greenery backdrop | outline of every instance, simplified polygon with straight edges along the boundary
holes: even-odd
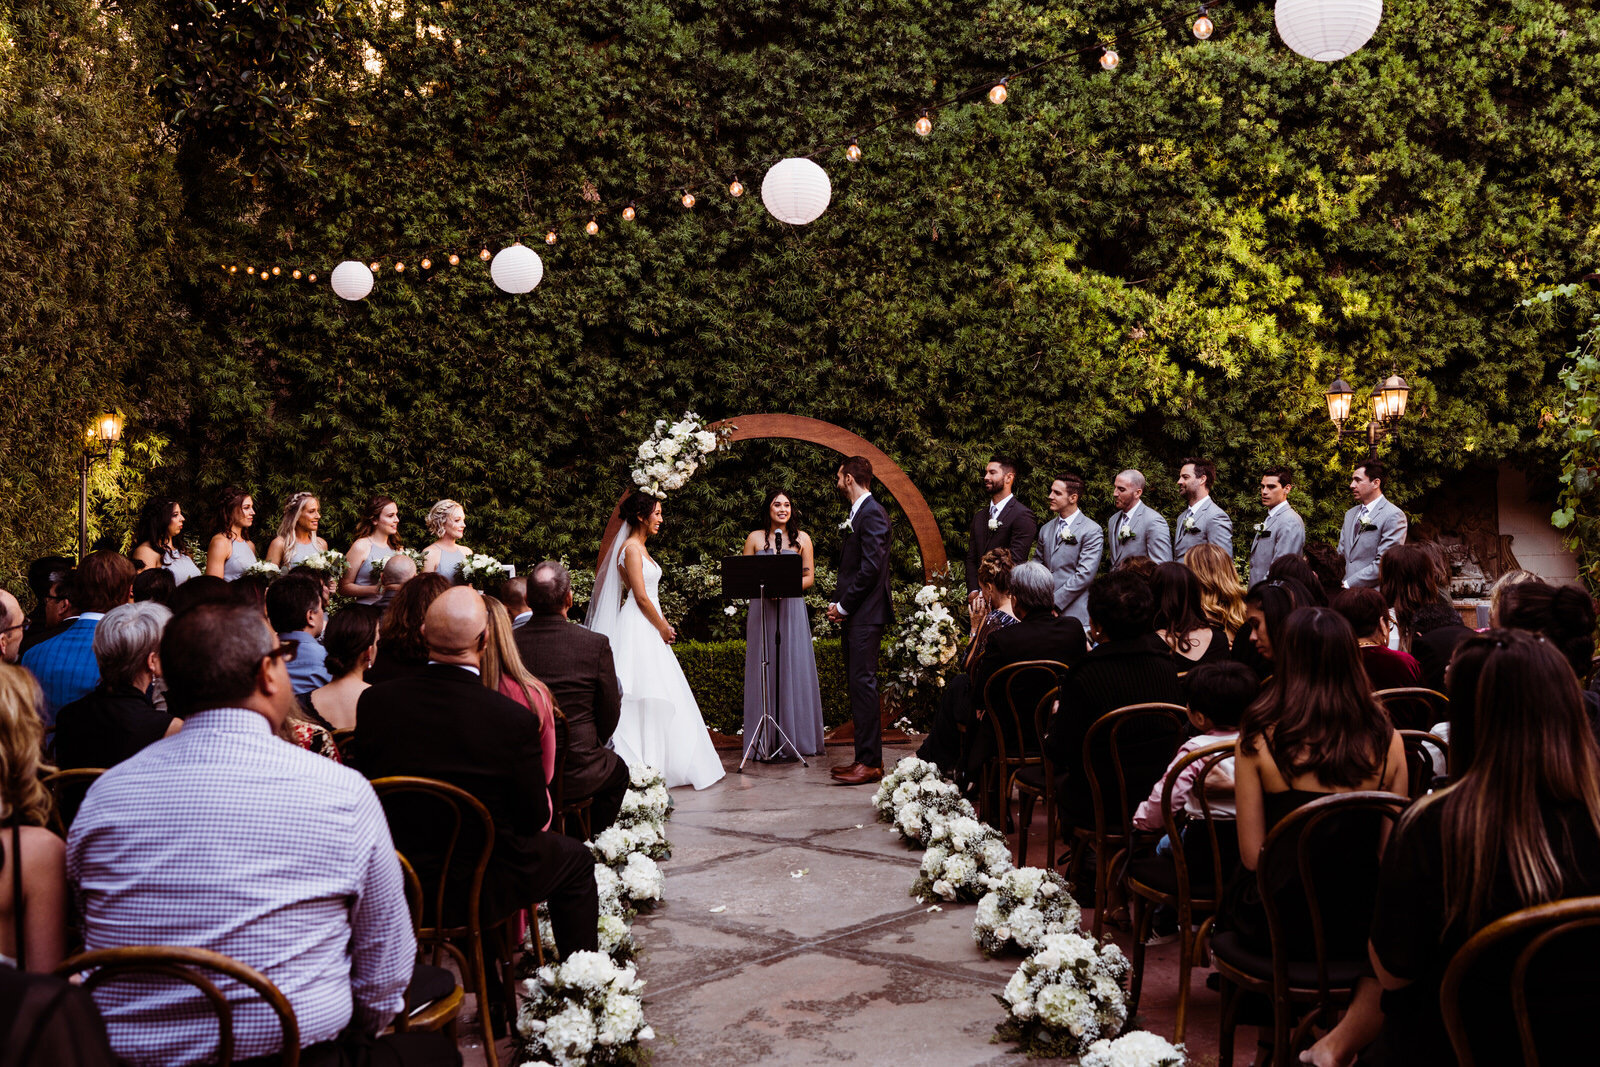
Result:
[[[343,548],[362,499],[380,489],[399,498],[412,544],[431,501],[449,495],[467,505],[470,546],[525,563],[549,554],[591,559],[635,445],[654,418],[777,410],[812,415],[862,432],[898,459],[929,498],[958,558],[982,463],[997,449],[1023,458],[1022,497],[1042,511],[1048,472],[1073,467],[1090,477],[1087,511],[1104,516],[1115,470],[1142,466],[1155,507],[1174,511],[1177,463],[1192,452],[1219,460],[1219,501],[1248,525],[1258,467],[1286,459],[1302,471],[1295,501],[1331,539],[1356,445],[1335,448],[1320,393],[1337,373],[1364,387],[1395,366],[1414,386],[1390,495],[1413,506],[1430,487],[1510,459],[1551,475],[1557,442],[1539,423],[1593,296],[1581,288],[1573,315],[1540,314],[1520,301],[1592,269],[1600,112],[1600,19],[1592,5],[1543,0],[1390,0],[1373,43],[1340,64],[1320,65],[1290,54],[1273,33],[1270,3],[1219,6],[1217,36],[1197,43],[1182,22],[1161,38],[1119,41],[1123,66],[1109,76],[1085,58],[1012,83],[1009,102],[941,110],[927,140],[898,120],[862,140],[862,162],[846,163],[841,140],[817,157],[834,181],[831,208],[810,227],[784,227],[761,209],[757,160],[768,160],[1178,8],[1121,0],[1047,6],[1013,0],[798,0],[450,0],[157,0],[0,0],[0,364],[10,401],[0,419],[0,574],[13,586],[27,557],[72,545],[77,433],[102,402],[126,412],[130,447],[96,477],[94,530],[118,538],[147,491],[174,491],[195,511],[226,481],[256,492],[262,543],[287,492],[318,489],[331,541]],[[737,547],[767,486],[791,485],[825,556],[835,549],[831,458],[803,445],[743,444],[668,502],[667,559],[712,559]],[[527,297],[501,295],[472,253],[521,236],[545,257],[545,282]],[[353,305],[287,276],[349,258],[386,261],[373,295]],[[244,268],[274,265],[280,279],[245,282]],[[902,524],[900,568],[917,571]]]

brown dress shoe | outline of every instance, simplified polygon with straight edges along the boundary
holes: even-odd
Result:
[[[853,763],[833,767],[830,772],[831,776],[835,778],[840,778],[852,775],[859,771],[863,765],[858,762],[851,762]]]
[[[868,766],[858,764],[854,773],[836,776],[836,783],[843,785],[856,785],[873,783],[881,780],[884,772],[881,766]]]

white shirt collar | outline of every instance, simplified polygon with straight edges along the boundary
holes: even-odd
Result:
[[[1191,516],[1199,514],[1210,503],[1211,499],[1209,494],[1197,502],[1189,506],[1188,510]]]
[[[1369,515],[1382,503],[1386,501],[1384,497],[1381,493],[1370,502],[1370,503],[1363,505],[1363,513]]]
[[[867,498],[871,493],[863,492],[853,503],[848,518],[852,523],[855,516]]]
[[[998,517],[1003,511],[1005,507],[1013,498],[1013,494],[1008,494],[998,502],[990,502],[989,510],[992,517]]]
[[[430,659],[427,664],[430,666],[437,665],[454,667],[471,672],[473,675],[481,677],[481,673],[480,668],[465,664],[449,664],[439,661]]]
[[[1063,526],[1070,529],[1076,518],[1083,512],[1079,509],[1064,517],[1058,515],[1057,517]]]
[[[81,612],[76,619],[87,621],[97,621],[104,618],[107,613],[99,612]]]
[[[1124,522],[1130,522],[1142,505],[1142,499],[1136,500],[1132,508],[1128,509],[1124,514]]]
[[[513,620],[513,625],[516,626],[530,619],[533,614],[532,609],[516,614]]]
[[[1289,508],[1289,504],[1286,499],[1270,509],[1268,513],[1269,518],[1276,515]]]

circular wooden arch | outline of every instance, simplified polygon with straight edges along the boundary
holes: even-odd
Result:
[[[828,448],[843,456],[861,455],[870,461],[874,474],[906,514],[916,538],[927,582],[947,570],[947,561],[942,535],[926,500],[903,469],[885,453],[866,439],[837,425],[807,417],[782,414],[756,414],[731,418],[711,424],[711,430],[731,426],[730,441],[765,439],[797,440]],[[620,496],[606,528],[596,565],[598,569],[621,525]]]

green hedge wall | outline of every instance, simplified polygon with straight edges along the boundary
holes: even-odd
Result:
[[[681,642],[674,645],[674,650],[687,677],[708,727],[732,736],[743,727],[746,642],[742,639],[707,642]],[[840,642],[836,639],[822,639],[814,643],[826,727],[831,728],[850,721],[849,701],[845,688]]]

